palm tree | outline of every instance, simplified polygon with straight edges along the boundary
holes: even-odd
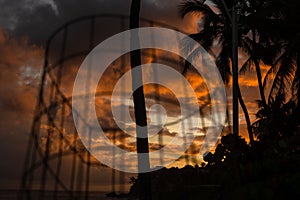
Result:
[[[276,43],[280,45],[279,47],[281,51],[281,53],[274,62],[266,77],[266,81],[268,80],[270,75],[275,76],[270,92],[269,99],[276,98],[277,94],[285,93],[286,95],[290,94],[291,98],[290,100],[294,102],[296,106],[293,112],[294,117],[298,119],[298,124],[294,124],[296,126],[300,124],[300,104],[299,100],[300,96],[300,68],[297,66],[300,66],[300,32],[298,27],[300,14],[298,9],[300,5],[300,2],[291,0],[284,1],[274,0],[270,0],[269,10],[272,10],[272,15],[270,16],[273,22],[271,27],[265,27],[268,31],[264,30],[265,34],[268,34],[267,37],[271,38],[273,43]],[[277,31],[272,31],[275,25]]]
[[[205,0],[190,0],[188,1],[184,1],[180,6],[180,13],[182,17],[189,13],[197,12],[204,14],[204,20],[203,29],[198,33],[189,36],[200,43],[206,50],[212,54],[214,46],[213,43],[217,40],[221,49],[220,53],[216,56],[216,62],[222,77],[225,84],[228,84],[231,76],[231,63],[233,62],[232,45],[232,22],[229,14],[227,14],[228,10],[233,8],[233,6],[237,7],[239,11],[237,14],[239,19],[244,22],[246,18],[250,16],[251,4],[244,4],[244,1],[237,1],[234,5],[232,1],[226,1],[226,5],[221,2],[223,1],[211,0],[211,1],[219,11],[217,14],[211,7],[207,5]],[[238,23],[238,27],[239,31],[238,40],[239,47],[243,49],[248,54],[249,58],[244,64],[242,68],[243,72],[253,64],[255,64],[260,94],[262,100],[266,107],[266,102],[265,98],[261,72],[260,67],[260,63],[262,58],[255,53],[255,49],[253,48],[257,42],[255,42],[256,37],[254,29],[252,32],[252,39],[249,37],[250,27],[243,23]],[[251,144],[254,141],[252,131],[250,119],[248,112],[240,91],[238,86],[238,98],[246,119],[249,137]],[[197,56],[197,52],[192,52],[190,56]],[[189,68],[189,63],[186,64],[184,72]],[[188,50],[193,48],[188,47]]]
[[[264,24],[273,24],[269,21],[275,21],[271,18],[268,18],[272,13],[270,9],[268,10],[270,0],[258,1],[254,0],[242,1],[235,1],[235,5],[231,0],[224,1],[216,0],[210,0],[218,11],[216,12],[209,6],[206,4],[206,0],[191,0],[183,2],[180,6],[180,13],[182,17],[189,13],[198,12],[204,14],[204,21],[203,28],[199,33],[190,35],[194,39],[200,43],[207,51],[213,55],[214,41],[218,41],[221,49],[220,53],[218,55],[214,55],[216,59],[216,63],[219,69],[225,84],[228,84],[231,74],[231,63],[235,60],[232,53],[232,19],[227,10],[232,10],[234,6],[237,8],[237,16],[239,20],[238,25],[239,34],[238,35],[238,44],[240,48],[248,57],[240,69],[240,73],[244,73],[249,70],[254,66],[257,77],[259,92],[262,106],[267,107],[268,102],[266,101],[265,92],[265,83],[262,77],[261,64],[272,65],[280,53],[281,51],[281,45],[277,43],[272,42],[269,35],[264,33],[272,30],[264,28]],[[238,94],[239,102],[242,108],[246,121],[249,137],[251,143],[254,142],[251,123],[247,108],[244,101],[239,86],[238,88]],[[189,67],[189,63],[186,63],[184,73]],[[197,56],[197,52],[193,52],[190,56]],[[188,51],[193,48],[187,47]],[[279,5],[271,5],[275,7]],[[267,12],[267,16],[263,14]]]
[[[258,36],[252,40],[254,53],[258,53],[258,58],[267,62],[271,67],[264,80],[263,86],[266,88],[266,84],[270,77],[274,75],[274,80],[271,86],[268,98],[268,105],[259,100],[259,110],[256,115],[258,120],[253,124],[254,132],[262,137],[266,138],[266,135],[271,138],[277,137],[282,134],[289,135],[295,131],[300,122],[300,68],[298,67],[300,63],[300,32],[298,28],[298,20],[300,16],[298,9],[300,5],[298,1],[289,0],[285,1],[277,0],[266,0],[258,2],[254,12],[247,20],[250,28],[255,30]],[[282,115],[275,115],[276,112]],[[256,39],[260,41],[255,43]]]
[[[259,110],[256,114],[257,120],[253,124],[254,133],[260,141],[267,142],[276,142],[281,138],[293,134],[293,126],[291,126],[295,120],[293,116],[293,112],[295,105],[293,101],[286,102],[286,97],[284,93],[278,93],[274,98],[270,98],[270,101],[267,107],[263,107],[261,101],[258,101],[259,106]]]
[[[145,103],[145,99],[144,95],[143,86],[141,86],[133,93],[134,109],[136,124],[143,127],[147,126],[147,120]],[[149,151],[148,138],[141,138],[137,137],[137,145],[138,161],[138,165],[139,171],[147,169],[150,169]],[[151,200],[151,183],[150,174],[139,173],[141,183],[140,194],[140,200]],[[131,4],[130,15],[130,29],[134,29],[139,28],[139,18],[140,14],[141,0],[132,0]],[[140,49],[130,52],[130,60],[131,68],[133,69],[136,67],[141,65],[141,54]],[[132,82],[133,88],[135,83],[142,83],[142,71],[138,70],[137,76],[132,73]],[[139,37],[138,33],[132,32],[131,37],[131,45],[139,47]],[[146,153],[147,157],[139,156],[142,153]],[[137,127],[137,136],[142,133],[139,133]],[[142,134],[147,134],[146,132]]]

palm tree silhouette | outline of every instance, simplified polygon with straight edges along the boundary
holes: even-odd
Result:
[[[136,124],[143,127],[147,126],[147,120],[145,102],[145,98],[144,96],[143,85],[133,92],[134,109]],[[144,135],[149,133],[140,133],[139,132],[137,127],[136,132],[137,138],[136,139],[138,158],[138,165],[139,171],[147,169],[150,169],[149,151],[148,138],[140,138],[138,137],[140,134]],[[151,200],[151,183],[150,174],[140,173],[139,176],[141,183],[140,193],[139,198],[142,200]],[[130,29],[134,29],[139,28],[139,18],[140,12],[141,0],[132,0],[131,4],[130,15]],[[136,67],[141,65],[141,54],[140,49],[138,49],[130,52],[130,60],[131,68],[133,69]],[[142,83],[142,73],[141,69],[137,68],[138,73],[132,75],[132,85],[139,83]],[[139,47],[139,36],[137,32],[132,32],[131,37],[131,46]],[[148,156],[140,156],[142,153]]]
[[[240,19],[237,25],[239,30],[238,39],[238,44],[241,50],[245,52],[248,58],[242,66],[239,73],[244,73],[254,65],[258,83],[260,96],[263,106],[266,107],[267,105],[260,64],[262,63],[269,64],[274,56],[277,52],[264,55],[265,51],[267,50],[266,45],[261,45],[263,38],[260,38],[260,33],[255,26],[249,19],[253,19],[253,15],[255,15],[259,2],[255,1],[247,1],[247,4],[243,1],[223,1],[227,3],[223,5],[222,1],[216,0],[210,0],[214,3],[216,8],[219,12],[217,13],[208,5],[207,5],[205,0],[192,0],[190,1],[184,1],[179,8],[181,16],[184,17],[186,14],[195,12],[202,13],[204,17],[203,29],[198,33],[189,35],[194,39],[200,43],[207,51],[215,56],[217,65],[225,84],[228,84],[230,79],[233,60],[232,47],[232,20],[227,13],[230,10],[235,6],[237,9],[237,17]],[[244,113],[246,121],[250,143],[254,141],[249,114],[241,93],[239,85],[238,88],[238,99]],[[214,41],[218,41],[221,48],[219,55],[214,55],[213,50],[215,48]],[[184,72],[190,67],[190,63],[186,63]],[[197,56],[197,53],[193,52],[192,51],[191,56]]]
[[[265,27],[263,31],[264,31],[267,37],[271,38],[272,42],[277,44],[280,52],[266,76],[266,82],[271,75],[275,76],[273,83],[270,90],[269,100],[283,93],[287,94],[292,93],[291,101],[293,101],[296,105],[296,106],[293,112],[294,118],[298,119],[298,126],[300,123],[300,104],[299,100],[300,96],[300,68],[297,66],[300,66],[300,41],[299,20],[300,14],[298,9],[300,5],[299,1],[288,0],[286,1],[272,0],[268,8],[272,14],[269,16],[269,24],[274,25]],[[276,32],[272,30],[276,28]],[[273,14],[273,18],[270,18]],[[267,19],[262,19],[265,21]]]
[[[179,11],[182,17],[189,13],[193,13],[195,12],[202,13],[204,17],[203,29],[198,33],[190,35],[193,39],[197,41],[210,53],[216,57],[216,63],[225,84],[228,84],[230,79],[231,73],[231,64],[233,60],[232,47],[232,33],[233,35],[232,27],[232,23],[230,17],[226,14],[228,10],[225,6],[221,1],[212,1],[220,11],[221,15],[214,12],[211,7],[207,5],[205,0],[200,1],[196,0],[192,0],[190,1],[184,1],[179,7]],[[246,119],[250,141],[253,142],[253,137],[249,115],[240,91],[238,86],[238,98]],[[214,41],[218,40],[220,44],[221,48],[219,55],[214,55],[213,51],[214,45]],[[184,72],[191,66],[187,62],[185,67]],[[194,56],[198,56],[196,50],[189,55]],[[228,6],[232,9],[233,5],[232,2],[229,2]]]
[[[286,102],[286,98],[284,93],[278,93],[274,98],[270,98],[270,101],[267,107],[262,106],[262,102],[258,100],[259,109],[256,114],[257,120],[253,124],[254,133],[260,141],[266,142],[271,141],[276,142],[281,138],[293,134],[293,126],[291,126],[295,120],[292,116],[295,105],[293,101]]]

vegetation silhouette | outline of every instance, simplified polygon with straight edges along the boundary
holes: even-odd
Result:
[[[291,0],[284,1],[276,0],[249,0],[245,1],[219,0],[211,0],[209,5],[206,0],[190,0],[182,2],[179,8],[179,12],[182,17],[189,13],[202,13],[203,28],[197,33],[190,36],[197,41],[210,53],[214,56],[225,84],[229,83],[232,70],[231,42],[232,38],[231,20],[227,12],[231,10],[234,5],[237,9],[239,34],[238,39],[239,48],[248,57],[240,69],[240,73],[246,73],[254,68],[257,78],[260,98],[257,102],[258,108],[255,122],[251,124],[249,114],[241,93],[239,90],[239,101],[241,105],[246,119],[250,143],[246,142],[244,138],[230,133],[222,137],[214,152],[207,153],[201,166],[186,166],[182,169],[174,168],[165,168],[151,173],[153,199],[258,199],[294,199],[300,196],[300,143],[300,104],[299,100],[300,92],[300,46],[299,42],[300,37],[298,25],[300,2]],[[142,192],[140,179],[131,178],[130,197],[135,198]],[[199,52],[187,43],[184,50],[189,52],[191,57],[197,57]],[[262,71],[262,65],[270,66],[267,74],[263,78]],[[266,96],[267,82],[273,77],[269,94]],[[215,41],[219,42],[220,53],[214,54]],[[183,70],[184,74],[191,66],[187,62]]]
[[[151,173],[152,181],[152,194],[153,199],[200,199],[256,199],[292,199],[299,196],[300,176],[299,168],[300,164],[300,132],[289,137],[270,142],[257,141],[251,146],[242,138],[233,134],[229,134],[222,137],[221,142],[217,147],[214,153],[208,153],[205,158],[206,163],[202,163],[202,167],[196,166],[186,166],[182,169],[174,168],[167,169],[165,168]],[[142,192],[141,188],[140,179],[131,179],[132,186],[130,190],[130,196],[133,198],[138,196]]]

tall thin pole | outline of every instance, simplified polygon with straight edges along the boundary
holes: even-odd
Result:
[[[239,118],[238,99],[238,31],[237,16],[236,7],[237,6],[233,5],[232,10],[232,78],[232,84],[233,104],[233,133],[236,135],[240,134],[239,133]]]
[[[134,109],[136,124],[143,127],[147,127],[147,121],[145,103],[145,99],[143,90],[142,69],[140,68],[136,68],[136,72],[132,74],[132,85],[134,89],[136,85],[142,85],[135,91],[133,91],[133,95]],[[138,166],[139,172],[143,169],[150,169],[149,152],[148,138],[139,138],[139,135],[148,135],[147,129],[140,130],[137,125],[136,131],[137,139]],[[139,47],[140,46],[139,41],[139,37],[138,32],[132,32],[131,37],[131,42],[130,40],[131,47],[136,47],[137,50],[130,52],[130,61],[132,72],[134,68],[141,65],[141,53]],[[141,182],[140,195],[141,200],[151,200],[151,179],[150,174],[139,173],[139,178]],[[130,17],[130,29],[139,28],[139,19],[141,3],[141,0],[132,0],[131,4]]]

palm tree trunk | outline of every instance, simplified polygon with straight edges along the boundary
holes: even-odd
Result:
[[[238,94],[239,102],[243,111],[245,117],[248,133],[251,146],[252,145],[254,141],[252,129],[251,123],[248,111],[241,94],[240,88],[238,85]]]
[[[137,90],[133,92],[134,109],[136,124],[143,127],[147,126],[147,121],[144,95],[143,86],[140,86]],[[131,8],[130,23],[130,29],[134,29],[139,27],[140,0],[132,0]],[[130,53],[130,57],[131,69],[141,65],[141,54],[140,49],[136,49]],[[137,153],[149,153],[148,144],[148,138],[141,138],[137,137]],[[132,83],[133,87],[138,84],[143,82],[142,77],[142,70],[137,67],[135,75],[132,72]],[[139,35],[135,32],[131,32],[131,46],[139,47]],[[138,166],[144,168],[149,166],[149,160],[143,160]],[[137,128],[137,136],[142,133]],[[147,134],[146,132],[142,134]]]
[[[262,102],[264,108],[266,108],[267,104],[264,92],[264,89],[262,81],[262,77],[260,65],[258,60],[256,56],[254,55],[251,55],[253,58],[256,70],[257,79],[258,81],[259,91]],[[255,30],[252,30],[252,40],[253,40],[255,44],[257,44],[256,39],[256,34]],[[255,54],[255,52],[253,53]]]
[[[136,129],[137,137],[136,141],[137,145],[138,161],[138,166],[139,172],[143,169],[143,171],[146,169],[150,170],[149,151],[148,138],[140,138],[137,136],[148,134],[146,129],[142,130],[147,132],[142,134],[138,128]],[[141,86],[135,91],[133,93],[134,109],[136,124],[143,127],[147,126],[147,121],[145,103],[145,99],[144,95],[143,86]],[[141,200],[151,200],[151,178],[149,173],[140,173],[139,174],[139,178],[141,182],[139,194]],[[139,37],[138,33],[131,33],[131,47],[137,47],[137,50],[131,51],[130,56],[131,69],[141,65],[141,53],[139,48]],[[140,12],[141,0],[132,0],[131,4],[130,15],[130,29],[139,28],[139,18]],[[140,68],[134,75],[132,72],[132,85],[134,89],[134,84],[143,83],[142,76],[142,71]],[[148,155],[146,156],[140,156],[142,155]]]
[[[233,105],[233,132],[235,135],[239,135],[239,120],[238,101],[238,90],[239,86],[238,81],[238,27],[237,14],[235,5],[233,5],[232,10],[232,85]]]
[[[264,107],[266,108],[267,105],[265,96],[264,91],[262,80],[262,76],[260,66],[258,61],[256,60],[254,61],[256,69],[256,73],[258,81],[259,91],[263,106]]]

